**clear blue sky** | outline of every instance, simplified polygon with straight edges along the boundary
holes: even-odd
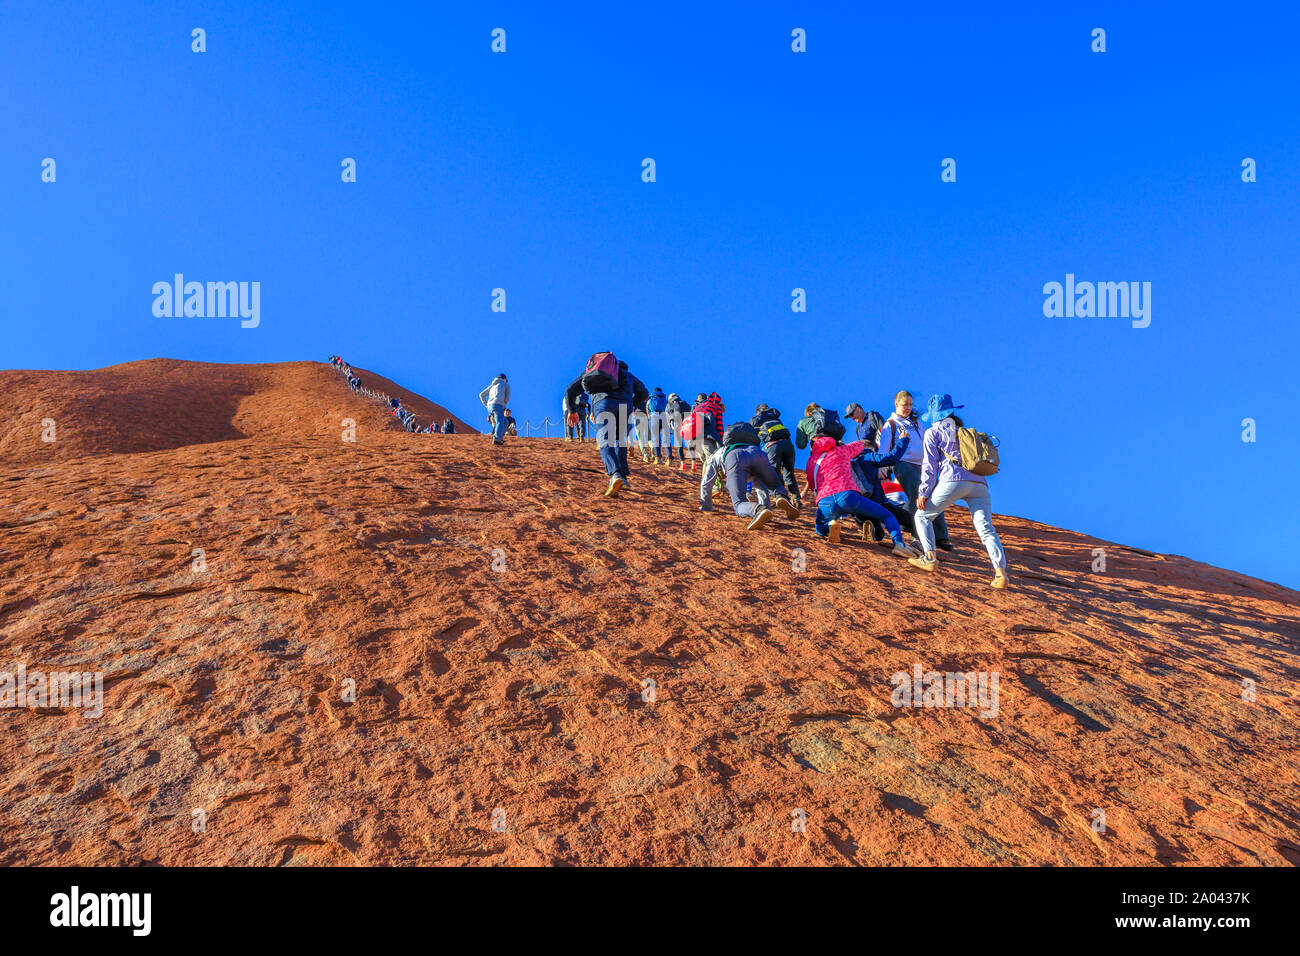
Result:
[[[1002,437],[1005,472],[992,481],[996,509],[1300,586],[1300,509],[1288,494],[1300,461],[1295,411],[1300,281],[1300,95],[1294,43],[1300,15],[1285,4],[1053,4],[990,12],[982,5],[743,4],[724,14],[701,4],[422,4],[44,3],[0,6],[0,303],[5,367],[88,368],[159,356],[231,363],[318,359],[336,351],[479,422],[475,396],[500,369],[510,373],[517,418],[558,417],[561,390],[593,350],[614,349],[648,383],[686,394],[717,389],[737,413],[765,401],[793,414],[811,399],[842,409],[850,399],[887,412],[896,389],[952,392],[971,422]],[[178,272],[197,280],[261,282],[261,327],[247,330],[231,319],[154,318],[151,285]],[[1152,282],[1152,325],[1142,330],[1119,318],[1044,318],[1042,286],[1069,273],[1081,280]],[[792,288],[807,289],[808,313],[791,313]],[[943,158],[957,159],[957,183],[939,182]],[[492,288],[507,289],[507,313],[490,312]],[[1241,182],[1242,158],[1258,161],[1258,183]],[[340,182],[342,158],[356,158],[357,183]],[[192,28],[207,30],[207,53],[191,53]],[[507,53],[489,51],[494,27],[507,30]],[[1107,30],[1107,53],[1090,51],[1092,28]],[[807,54],[790,51],[793,28],[807,30]],[[657,160],[657,183],[641,182],[642,158]],[[1240,441],[1245,417],[1257,420],[1258,442]],[[43,158],[56,159],[57,182],[41,183]]]

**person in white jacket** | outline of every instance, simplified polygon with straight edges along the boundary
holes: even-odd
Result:
[[[480,393],[480,401],[489,412],[489,420],[493,426],[493,445],[503,445],[506,428],[504,410],[510,399],[511,392],[505,373],[499,373],[492,381],[489,386]]]
[[[913,408],[914,400],[910,392],[902,390],[895,395],[895,411],[886,421],[880,430],[878,438],[878,447],[881,452],[888,454],[904,435],[908,435],[911,440],[903,459],[894,464],[893,471],[897,482],[902,486],[907,497],[906,508],[914,518],[917,508],[917,498],[920,485],[924,448],[923,435],[925,430]],[[953,551],[945,518],[941,513],[933,523],[937,549]]]

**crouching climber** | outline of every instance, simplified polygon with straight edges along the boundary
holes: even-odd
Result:
[[[722,437],[722,445],[706,461],[700,487],[700,506],[702,511],[712,511],[713,484],[720,469],[725,475],[725,484],[737,516],[750,519],[747,530],[757,530],[770,521],[775,509],[789,518],[796,518],[800,511],[790,500],[781,478],[760,446],[758,432],[747,422],[739,422],[727,428]],[[747,499],[746,490],[751,481],[758,501],[753,503]]]

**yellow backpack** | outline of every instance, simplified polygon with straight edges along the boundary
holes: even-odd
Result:
[[[996,436],[990,436],[969,427],[955,429],[960,455],[960,460],[943,452],[946,458],[960,465],[966,470],[976,475],[984,477],[996,474],[999,470],[999,442]]]

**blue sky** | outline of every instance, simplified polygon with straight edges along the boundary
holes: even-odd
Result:
[[[995,509],[1300,586],[1300,509],[1273,490],[1300,462],[1293,415],[1300,293],[1300,126],[1293,42],[1300,14],[1285,6],[1087,4],[887,8],[745,4],[743,14],[701,10],[699,5],[380,4],[44,3],[0,7],[0,216],[0,320],[6,333],[5,368],[89,368],[158,356],[230,363],[318,359],[336,351],[477,421],[476,396],[498,370],[510,373],[517,418],[557,417],[561,391],[593,350],[613,349],[648,383],[686,394],[717,389],[736,413],[765,401],[793,414],[811,399],[842,409],[850,399],[888,412],[894,391],[952,392],[972,423],[1001,436],[1005,471],[992,481]],[[261,326],[243,330],[236,319],[155,318],[151,286],[180,272],[195,280],[261,282]],[[1151,282],[1151,325],[1137,330],[1124,318],[1045,318],[1042,286],[1069,273],[1081,280]],[[1241,182],[1242,158],[1257,160],[1258,182]],[[943,158],[957,160],[957,182],[939,181]],[[206,29],[207,53],[191,52],[192,28]],[[656,159],[657,183],[641,182],[642,158]],[[357,160],[357,183],[340,181],[344,157]],[[808,312],[790,311],[793,288],[806,289]],[[807,53],[791,52],[793,28],[807,30]],[[507,53],[490,52],[495,27],[506,29]],[[495,287],[506,289],[506,314],[489,310]],[[41,182],[43,158],[56,159],[57,182]],[[1257,420],[1257,442],[1241,441],[1243,418]],[[1106,53],[1090,51],[1095,27],[1106,29]]]

